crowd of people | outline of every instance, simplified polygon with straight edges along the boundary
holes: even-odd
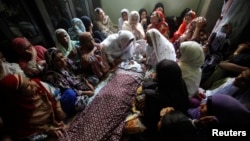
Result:
[[[237,49],[231,51],[228,39],[233,27],[228,23],[223,26],[221,31],[214,33],[209,33],[206,29],[207,21],[205,17],[199,16],[194,10],[187,8],[182,11],[181,16],[172,21],[167,17],[162,3],[157,3],[150,14],[145,8],[130,11],[126,8],[121,10],[117,28],[102,8],[98,7],[94,10],[95,15],[93,23],[89,16],[76,17],[72,19],[72,26],[67,30],[60,28],[55,30],[55,47],[44,47],[40,45],[33,45],[26,37],[16,37],[11,42],[11,48],[18,58],[18,62],[9,62],[5,58],[6,54],[0,53],[0,90],[2,91],[0,121],[1,139],[6,140],[29,140],[36,141],[44,139],[51,135],[58,137],[63,136],[67,120],[86,108],[90,98],[94,95],[95,87],[111,73],[115,72],[121,63],[133,60],[142,65],[144,77],[142,84],[143,101],[134,105],[142,114],[139,118],[146,127],[145,131],[136,134],[130,135],[129,140],[145,141],[160,140],[171,138],[186,137],[187,140],[197,140],[205,137],[207,128],[227,125],[250,125],[250,101],[249,97],[250,73],[249,67],[250,55],[250,44],[246,42],[239,44]]]

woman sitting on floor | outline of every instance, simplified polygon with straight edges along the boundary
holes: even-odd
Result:
[[[64,56],[61,51],[55,48],[51,48],[46,52],[45,56],[47,64],[48,64],[44,73],[43,78],[44,81],[49,83],[60,89],[63,93],[64,92],[70,88],[72,88],[74,93],[76,93],[77,98],[76,105],[76,111],[83,110],[88,102],[89,97],[93,96],[94,92],[94,88],[93,84],[88,81],[86,77],[82,74],[78,74],[77,71],[78,68],[74,65],[72,61]]]
[[[6,129],[11,137],[15,140],[32,140],[39,139],[41,140],[48,137],[48,135],[56,135],[57,137],[62,136],[65,127],[63,121],[65,114],[61,107],[61,104],[58,98],[58,93],[52,89],[49,88],[50,86],[42,82],[38,79],[28,79],[19,74],[9,74],[3,78],[0,82],[0,89],[4,91],[8,91],[8,93],[3,93],[1,99],[1,103],[8,109],[1,107],[3,119]]]

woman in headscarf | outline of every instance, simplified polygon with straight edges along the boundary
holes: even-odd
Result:
[[[176,49],[178,49],[178,45],[183,42],[186,41],[195,41],[202,45],[202,46],[206,44],[209,36],[207,31],[206,30],[206,25],[207,21],[204,17],[200,16],[192,20],[187,26],[184,32],[179,38],[179,39],[175,41],[176,47]]]
[[[81,19],[77,18],[73,18],[71,21],[72,27],[71,26],[68,30],[68,33],[70,37],[72,40],[76,40],[77,42],[78,38],[78,35],[82,32],[86,32],[86,29]]]
[[[49,83],[59,88],[63,92],[69,89],[70,87],[75,92],[77,96],[76,107],[76,111],[78,111],[84,108],[85,108],[86,105],[88,101],[89,97],[93,96],[94,92],[94,87],[92,83],[94,83],[95,82],[90,83],[84,75],[85,74],[78,74],[78,68],[73,64],[72,60],[71,60],[63,55],[61,51],[54,47],[49,49],[48,50],[45,54],[45,58],[47,63],[47,67],[44,73],[43,78],[44,81]]]
[[[165,13],[164,4],[161,2],[157,2],[155,5],[153,10],[151,14],[155,11],[157,10],[161,11],[164,15],[165,18]]]
[[[181,35],[185,32],[187,26],[192,20],[196,18],[196,14],[193,10],[189,9],[186,10],[189,10],[184,12],[186,12],[182,22],[179,27],[177,31],[176,30],[173,36],[170,40],[173,44],[176,40],[178,40]]]
[[[57,93],[51,89],[45,86],[49,86],[49,85],[41,82],[40,79],[30,79],[23,77],[19,74],[9,74],[3,78],[0,82],[0,89],[6,92],[2,93],[1,97],[4,103],[2,104],[8,109],[3,109],[3,120],[7,129],[13,140],[32,140],[36,138],[41,139],[47,138],[52,133],[58,137],[61,136],[65,127],[64,126],[63,119],[65,118],[65,114],[62,109],[60,102],[57,98]]]
[[[198,119],[202,117],[209,116],[214,116],[217,118],[218,122],[219,125],[229,127],[242,127],[249,127],[250,123],[250,111],[242,104],[237,100],[231,96],[223,94],[215,94],[217,95],[208,96],[206,100],[199,107],[191,109],[188,110],[188,112],[193,119]]]
[[[119,17],[118,22],[118,30],[119,32],[122,28],[122,24],[123,26],[124,21],[128,21],[129,14],[129,10],[125,8],[121,10],[121,17]]]
[[[41,73],[44,66],[46,62],[44,57],[44,53],[48,50],[46,48],[40,45],[32,45],[32,43],[25,38],[23,37],[15,37],[11,42],[11,46],[14,51],[18,56],[18,64],[19,64],[21,68],[28,77],[41,77]]]
[[[150,17],[150,24],[148,26],[147,30],[154,28],[155,28],[160,31],[161,34],[165,37],[167,38],[165,39],[169,39],[169,30],[170,32],[168,24],[165,20],[165,16],[164,15],[161,11],[157,10],[153,12]]]
[[[168,59],[171,60],[176,61],[176,55],[175,50],[173,44],[166,39],[158,30],[153,28],[147,31],[146,36],[147,42],[148,44],[146,48],[146,60],[147,70],[144,79],[145,81],[152,80],[155,74],[155,70],[156,66],[157,63],[164,59]]]
[[[146,32],[146,30],[148,26],[150,23],[150,21],[147,10],[145,8],[141,8],[139,11],[140,19],[139,21],[143,27],[145,34]]]
[[[153,136],[151,135],[156,135],[157,129],[157,124],[160,119],[160,114],[159,114],[162,108],[168,107],[172,107],[177,110],[177,109],[186,114],[187,116],[188,104],[188,94],[186,86],[184,80],[183,82],[181,71],[178,65],[175,61],[167,59],[162,59],[156,66],[156,76],[155,83],[156,81],[156,86],[152,85],[145,89],[144,87],[143,91],[146,95],[145,100],[145,106],[144,106],[142,119],[147,128],[147,133],[149,133],[149,138]],[[146,86],[144,82],[143,87]],[[152,141],[155,138],[151,138]]]
[[[89,74],[90,75],[96,76],[100,79],[102,79],[106,77],[110,68],[105,52],[99,47],[99,44],[95,43],[92,36],[90,32],[84,32],[79,35],[80,47],[81,61],[81,65],[85,72]]]
[[[102,9],[98,7],[99,8],[97,8],[93,11],[95,11],[95,19],[94,23],[98,30],[103,33],[106,37],[114,33],[117,33],[117,29],[113,27],[115,26],[114,25],[113,23],[109,17],[110,16],[106,15],[104,11],[102,10],[104,9]]]
[[[75,62],[76,62],[76,63],[80,61],[80,59],[77,49],[79,46],[79,41],[73,40],[72,41],[69,35],[66,30],[65,30],[61,28],[60,28],[55,31],[56,39],[56,48],[60,50],[63,54],[65,56],[71,59]]]
[[[101,43],[101,46],[103,50],[107,55],[108,60],[111,66],[111,71],[114,71],[122,61],[129,60],[133,58],[135,41],[135,38],[132,32],[126,30],[122,30],[117,33],[109,36]]]
[[[199,96],[199,87],[201,79],[202,72],[201,71],[201,66],[203,65],[205,58],[202,48],[200,44],[194,41],[186,41],[181,43],[179,51],[179,61],[178,63],[181,69],[182,73],[182,77],[187,87],[190,99],[191,98],[192,98],[192,102],[197,102],[192,104],[195,104],[195,106],[199,106],[200,104],[200,99],[194,98],[195,96]]]
[[[86,30],[86,32],[90,32],[94,38],[95,42],[98,43],[102,42],[106,37],[105,35],[98,30],[94,30],[93,28],[93,24],[91,20],[88,16],[84,16],[80,17],[80,18],[85,26]]]
[[[124,21],[123,25],[122,26],[122,30],[126,30],[131,31],[134,35],[136,39],[137,40],[144,39],[145,37],[145,33],[143,28],[141,24],[139,23],[140,17],[139,13],[136,11],[132,11],[129,13],[129,17],[128,21]]]

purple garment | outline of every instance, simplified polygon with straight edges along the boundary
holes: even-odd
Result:
[[[214,95],[210,97],[212,98],[208,98],[207,103],[207,110],[208,115],[212,115],[216,116],[220,123],[220,124],[233,125],[231,124],[241,125],[250,124],[250,111],[236,99],[230,96],[226,95],[218,94],[219,95]]]

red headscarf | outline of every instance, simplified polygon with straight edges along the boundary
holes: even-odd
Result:
[[[163,11],[157,10],[156,9],[156,13],[159,18],[160,18],[160,22],[157,24],[161,24],[165,22],[165,18],[164,13],[161,12]]]
[[[22,76],[19,74],[10,74],[6,76],[0,81],[0,85],[1,89],[8,91],[10,93],[17,92],[17,91],[20,87],[23,81]]]
[[[26,38],[22,37],[16,37],[18,38],[14,38],[11,42],[11,46],[14,51],[19,55],[20,55],[24,52],[23,51],[25,48],[28,42],[29,44],[29,42]]]
[[[12,129],[10,129],[13,133],[16,136],[20,137],[24,137],[32,134],[38,131],[34,128],[30,128],[30,120],[32,117],[33,113],[36,109],[36,105],[34,105],[34,99],[30,96],[24,95],[20,89],[22,86],[24,81],[22,75],[18,74],[10,74],[6,76],[1,80],[0,81],[0,86],[1,90],[5,90],[2,96],[3,99],[4,97],[4,106],[8,107],[7,109],[3,111],[4,113],[5,118],[7,121],[7,125]],[[54,111],[56,110],[56,104],[54,99],[53,98],[46,89],[42,86],[41,82],[37,79],[32,79],[40,86],[38,92],[37,90],[37,94],[47,95],[48,100],[51,104]]]

